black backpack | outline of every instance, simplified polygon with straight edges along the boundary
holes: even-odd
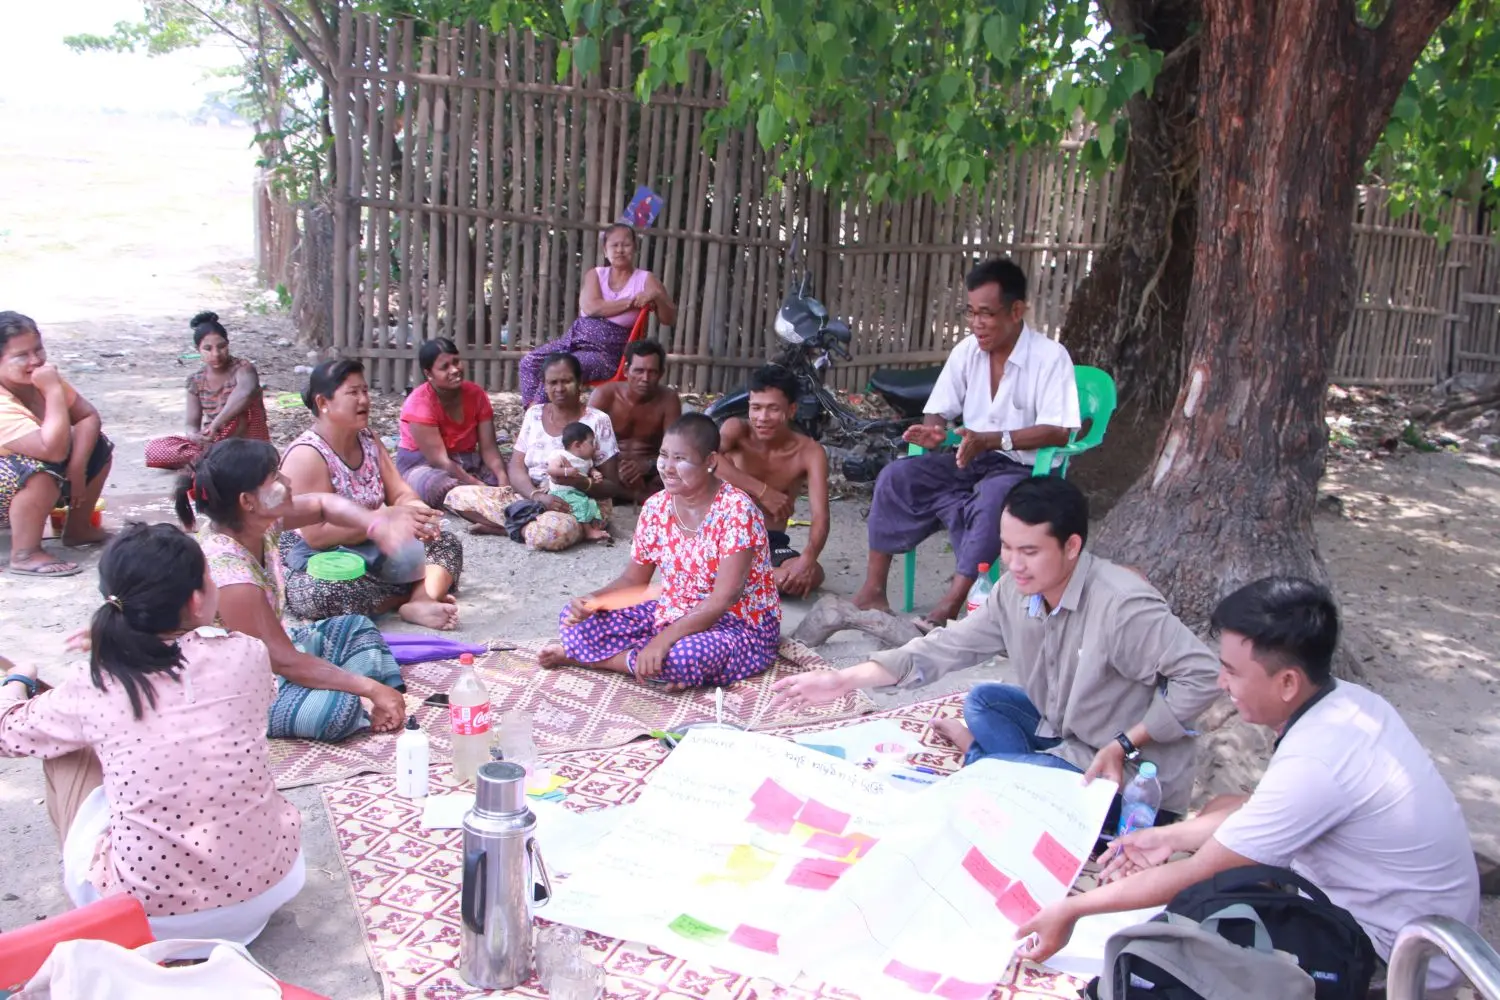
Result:
[[[1312,980],[1315,1000],[1364,1000],[1376,968],[1376,955],[1368,936],[1348,911],[1332,903],[1318,887],[1289,869],[1253,864],[1225,871],[1180,892],[1162,913],[1147,924],[1112,937],[1107,952],[1106,974],[1112,980],[1101,989],[1100,979],[1092,980],[1084,996],[1117,1000],[1217,1000],[1212,991],[1213,970],[1194,967],[1190,958],[1174,966],[1179,971],[1193,974],[1177,976],[1161,965],[1174,965],[1170,958],[1189,954],[1190,935],[1215,935],[1238,947],[1264,952],[1269,948],[1294,956],[1298,967]],[[1175,924],[1173,934],[1152,935],[1147,928],[1155,923]],[[1242,984],[1227,984],[1222,996],[1233,995]],[[1150,961],[1144,955],[1156,956],[1160,964]]]

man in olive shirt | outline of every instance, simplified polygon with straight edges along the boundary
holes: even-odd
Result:
[[[1020,683],[975,686],[965,701],[966,728],[957,725],[939,730],[966,751],[966,762],[988,757],[1059,767],[1124,784],[1146,759],[1156,764],[1163,792],[1162,810],[1182,814],[1188,805],[1194,778],[1194,744],[1188,727],[1217,697],[1217,659],[1170,611],[1161,595],[1136,572],[1083,551],[1088,528],[1087,500],[1075,486],[1057,477],[1036,477],[1017,485],[1006,498],[1001,521],[1001,559],[1007,570],[983,606],[965,618],[853,667],[795,675],[776,682],[777,701],[794,706],[823,703],[857,687],[916,687],[1001,654],[1008,657]]]

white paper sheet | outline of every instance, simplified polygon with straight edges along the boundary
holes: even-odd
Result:
[[[1112,791],[1101,782],[1085,789],[1075,773],[986,760],[912,795],[854,765],[765,734],[695,730],[650,778],[633,810],[557,888],[547,918],[660,948],[673,954],[790,985],[800,973],[872,996],[986,996],[1010,962],[1020,915],[1063,896],[1074,879],[1107,811]]]
[[[880,719],[840,728],[819,731],[798,733],[794,738],[798,744],[814,748],[823,747],[835,748],[843,752],[843,759],[855,764],[871,760],[878,761],[894,759],[900,760],[921,749],[920,734],[904,730],[897,720]]]
[[[1068,945],[1046,962],[1049,968],[1083,978],[1091,978],[1102,975],[1106,941],[1109,937],[1122,929],[1146,922],[1163,910],[1162,906],[1144,909],[1087,916],[1077,922]]]
[[[457,829],[462,827],[464,815],[473,807],[476,795],[472,792],[459,792],[439,795],[428,795],[424,801],[421,824],[424,829]]]

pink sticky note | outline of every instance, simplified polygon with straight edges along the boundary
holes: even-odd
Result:
[[[962,863],[965,870],[988,892],[998,900],[1008,888],[1011,880],[1003,874],[976,848],[971,848]]]
[[[747,817],[747,822],[772,833],[783,834],[790,832],[795,822],[792,814],[769,811],[763,807],[757,805]]]
[[[797,868],[816,872],[836,878],[852,867],[850,863],[829,858],[809,858],[798,861]]]
[[[878,839],[864,834],[851,834],[848,839],[853,842],[857,857],[861,858],[868,854],[878,841]]]
[[[941,977],[941,973],[919,970],[905,965],[893,959],[884,969],[884,974],[906,984],[914,990],[921,993],[930,993]]]
[[[1048,833],[1044,832],[1039,839],[1034,849],[1033,855],[1063,886],[1071,886],[1081,867],[1081,862]]]
[[[778,942],[779,935],[769,931],[741,924],[730,934],[729,942],[757,951],[770,954],[779,954]]]
[[[860,849],[860,843],[851,838],[838,836],[828,833],[816,833],[806,840],[806,846],[811,849],[838,858],[844,858]]]
[[[799,821],[814,829],[842,835],[850,820],[850,815],[831,808],[815,800],[808,800],[797,817]]]
[[[804,801],[785,789],[772,779],[767,778],[751,797],[751,801],[757,806],[776,812],[786,812],[794,816],[801,807]]]
[[[1040,906],[1026,889],[1022,882],[1016,880],[996,902],[997,907],[1008,920],[1019,926],[1033,918],[1040,910]]]
[[[945,1000],[984,1000],[993,992],[994,984],[971,983],[952,978],[943,981],[932,994]]]
[[[786,880],[787,885],[819,891],[825,891],[831,888],[839,876],[821,872],[799,865],[793,870]]]

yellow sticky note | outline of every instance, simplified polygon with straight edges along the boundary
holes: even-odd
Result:
[[[534,772],[531,776],[531,780],[526,786],[526,794],[532,796],[539,796],[548,794],[563,787],[567,784],[565,779],[555,774],[547,773],[539,774]]]
[[[776,865],[776,856],[749,845],[738,845],[731,850],[723,872],[705,875],[699,879],[699,884],[710,885],[720,882],[729,882],[739,884],[748,884],[768,877]]]

